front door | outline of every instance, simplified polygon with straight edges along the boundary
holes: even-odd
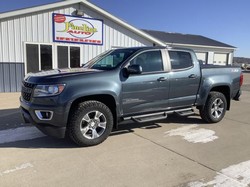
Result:
[[[122,106],[124,116],[128,116],[131,114],[136,114],[149,113],[153,111],[161,111],[165,109],[168,105],[168,89],[169,85],[168,78],[168,74],[164,70],[163,62],[161,52],[160,50],[150,50],[152,51],[147,51],[137,55],[134,59],[130,61],[129,65],[135,64],[139,64],[142,68],[142,74],[136,75],[129,75],[129,77],[122,82]]]

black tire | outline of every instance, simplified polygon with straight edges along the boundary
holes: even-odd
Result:
[[[70,116],[68,127],[68,130],[69,136],[74,142],[80,146],[91,146],[99,144],[106,140],[109,135],[110,134],[113,127],[113,117],[112,113],[108,107],[104,104],[100,102],[96,101],[85,101],[87,102],[80,103],[73,111]]]
[[[225,115],[227,107],[227,101],[224,94],[223,94],[219,92],[210,92],[204,107],[203,106],[200,110],[200,115],[202,119],[209,123],[216,123],[222,120]]]

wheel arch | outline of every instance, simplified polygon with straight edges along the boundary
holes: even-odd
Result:
[[[231,101],[230,96],[231,95],[230,88],[230,87],[225,85],[223,86],[217,86],[212,88],[209,93],[212,92],[218,92],[222,93],[225,97],[227,101],[227,110],[231,109],[230,108]]]
[[[231,91],[230,86],[226,85],[218,85],[216,86],[215,86],[211,88],[206,87],[206,88],[201,89],[201,90],[198,96],[197,103],[197,107],[198,109],[202,109],[205,105],[207,101],[208,97],[211,92],[218,92],[222,93],[225,97],[227,102],[227,110],[231,109],[230,108],[231,102]]]
[[[114,128],[117,128],[118,124],[117,123],[118,119],[117,112],[117,107],[115,98],[111,95],[107,94],[98,94],[96,95],[86,96],[80,97],[74,100],[71,105],[69,115],[72,113],[72,112],[78,105],[79,104],[83,102],[92,100],[94,101],[98,101],[104,104],[111,110],[114,120]],[[68,118],[69,121],[69,116]]]

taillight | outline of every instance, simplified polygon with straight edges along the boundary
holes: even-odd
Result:
[[[243,82],[243,73],[241,73],[240,78],[240,86],[242,86]]]

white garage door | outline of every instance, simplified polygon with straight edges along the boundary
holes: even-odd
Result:
[[[196,54],[198,61],[202,62],[204,64],[208,63],[207,62],[207,53],[205,52],[196,52]]]
[[[227,63],[228,58],[228,54],[224,54],[214,53],[214,60],[213,61],[215,65],[226,65]]]

